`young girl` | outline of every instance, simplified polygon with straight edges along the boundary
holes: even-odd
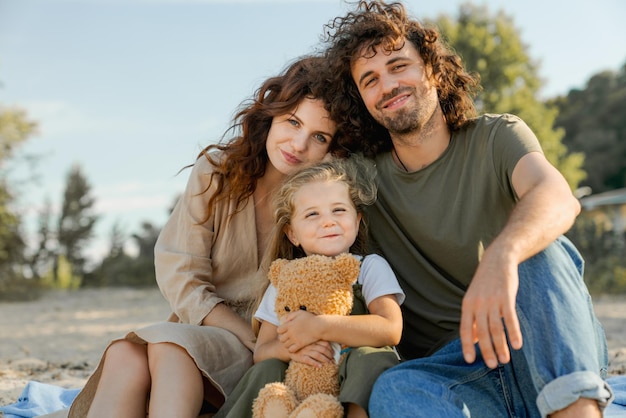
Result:
[[[100,364],[72,405],[69,415],[73,417],[145,417],[148,411],[150,418],[165,417],[196,418],[205,400],[217,409],[252,364],[255,337],[246,309],[255,298],[265,282],[259,268],[274,224],[270,205],[272,196],[286,176],[305,164],[310,164],[342,149],[341,137],[329,114],[330,93],[323,88],[321,71],[325,63],[318,57],[306,57],[296,61],[282,73],[265,81],[250,101],[236,113],[232,131],[237,134],[227,141],[207,147],[195,162],[185,191],[160,234],[155,250],[157,284],[172,307],[172,314],[168,322],[162,322],[137,330],[114,342],[107,348]]]
[[[291,312],[284,324],[279,324],[274,308],[275,288],[269,285],[255,314],[255,319],[261,322],[254,354],[255,365],[235,391],[244,405],[235,406],[228,412],[228,416],[246,417],[251,415],[251,401],[262,387],[275,376],[277,367],[283,374],[289,360],[304,362],[313,366],[335,361],[331,341],[352,347],[340,366],[340,400],[346,407],[347,417],[367,417],[367,406],[372,385],[380,373],[399,362],[393,346],[399,342],[402,329],[400,305],[404,299],[404,294],[387,262],[378,255],[364,255],[366,231],[366,222],[362,219],[364,208],[374,202],[377,190],[374,180],[375,167],[353,157],[345,160],[333,159],[300,170],[288,178],[276,194],[274,217],[277,224],[270,252],[271,258],[293,259],[313,254],[336,256],[342,253],[352,253],[362,261],[359,278],[353,287],[355,298],[354,308],[351,316],[314,315],[305,311]],[[220,411],[219,416],[225,416],[226,411]],[[270,377],[259,377],[265,373]],[[245,390],[238,391],[245,384]]]

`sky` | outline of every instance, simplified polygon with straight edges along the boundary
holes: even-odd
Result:
[[[162,227],[176,196],[183,191],[190,170],[178,171],[192,162],[203,147],[220,139],[241,102],[249,98],[264,79],[281,71],[289,61],[318,49],[324,24],[350,9],[350,3],[338,0],[227,0],[0,0],[0,105],[25,109],[30,119],[38,123],[38,133],[22,146],[8,175],[14,180],[32,179],[20,185],[17,209],[24,218],[26,233],[32,236],[37,215],[47,199],[58,212],[68,171],[78,163],[91,186],[100,219],[96,225],[96,238],[86,251],[94,261],[107,252],[111,227],[117,222],[128,235],[139,231],[144,220]],[[566,95],[571,88],[583,88],[591,75],[606,70],[617,71],[626,61],[626,3],[622,0],[523,0],[473,0],[474,5],[485,5],[493,14],[501,10],[511,17],[531,58],[539,63],[539,75],[545,82],[541,97]],[[465,0],[405,1],[405,5],[417,19],[433,19],[444,13],[454,17]],[[37,163],[31,167],[22,161],[25,155],[37,155]]]

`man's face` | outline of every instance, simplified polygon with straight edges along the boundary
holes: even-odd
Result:
[[[373,118],[389,130],[391,134],[404,134],[420,130],[432,117],[439,105],[436,89],[431,81],[430,71],[412,43],[408,39],[400,50],[388,52],[379,48],[375,50],[375,54],[368,53],[362,54],[353,64],[351,69],[352,75],[364,103]]]

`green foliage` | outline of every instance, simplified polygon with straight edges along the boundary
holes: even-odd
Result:
[[[584,213],[578,217],[574,227],[566,234],[580,251],[585,261],[585,280],[589,289],[592,294],[607,294],[626,293],[626,260],[624,256],[626,249],[626,235],[606,228],[603,224],[596,222],[588,215]]]
[[[118,224],[114,225],[111,232],[110,248],[109,253],[98,267],[86,275],[82,285],[91,287],[104,286],[130,286],[135,287],[154,286],[156,282],[154,267],[154,247],[160,231],[149,222],[143,222],[141,232],[131,236],[138,249],[138,256],[132,257],[124,252],[124,245],[127,240]]]
[[[29,120],[26,114],[23,110],[15,108],[11,108],[0,106],[0,168],[3,167],[3,163],[12,157],[14,150],[20,145],[36,133],[37,125],[35,122]]]
[[[30,293],[24,292],[21,283],[24,277],[24,255],[25,243],[21,230],[21,218],[15,207],[15,197],[7,175],[7,164],[14,155],[14,151],[36,131],[36,124],[28,119],[25,113],[19,109],[0,107],[0,292],[11,297],[27,297]]]
[[[24,243],[20,231],[20,218],[10,207],[12,198],[5,183],[4,179],[0,179],[0,277],[14,276],[14,270],[18,264],[22,261],[22,255],[24,247]]]
[[[69,261],[64,255],[59,255],[56,260],[54,269],[50,269],[40,280],[41,286],[48,289],[65,289],[69,290],[73,289],[77,289],[81,286],[82,277],[74,273],[73,265]]]
[[[538,95],[542,82],[538,75],[538,64],[531,60],[528,54],[527,47],[522,41],[518,30],[513,23],[513,19],[501,11],[493,16],[485,6],[476,6],[469,3],[461,6],[458,18],[453,19],[445,15],[440,16],[434,23],[440,30],[444,37],[462,58],[468,71],[480,74],[483,90],[477,95],[476,102],[480,113],[509,113],[517,115],[525,121],[538,137],[547,159],[564,175],[573,190],[585,177],[585,173],[582,169],[583,155],[578,153],[568,154],[567,148],[561,141],[564,135],[564,130],[553,127],[558,112],[555,107],[546,105],[539,100]]]
[[[584,168],[589,175],[582,185],[591,187],[594,193],[626,187],[626,117],[626,63],[619,72],[606,71],[592,76],[583,90],[571,90],[566,97],[560,97],[550,102],[561,111],[556,120],[557,125],[564,128],[566,132],[563,142],[573,151],[585,154]]]

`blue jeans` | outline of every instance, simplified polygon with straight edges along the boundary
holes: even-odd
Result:
[[[485,365],[477,345],[477,360],[470,365],[463,360],[460,339],[456,339],[428,357],[406,361],[384,372],[375,383],[370,400],[370,416],[378,418],[391,417],[426,417],[430,418],[475,417],[544,417],[573,403],[580,397],[596,399],[603,408],[612,400],[612,391],[604,379],[608,366],[608,355],[604,331],[594,314],[591,299],[582,278],[583,261],[576,249],[567,238],[561,237],[540,253],[519,265],[519,287],[516,306],[524,341],[521,350],[512,350],[510,363],[490,369]]]

